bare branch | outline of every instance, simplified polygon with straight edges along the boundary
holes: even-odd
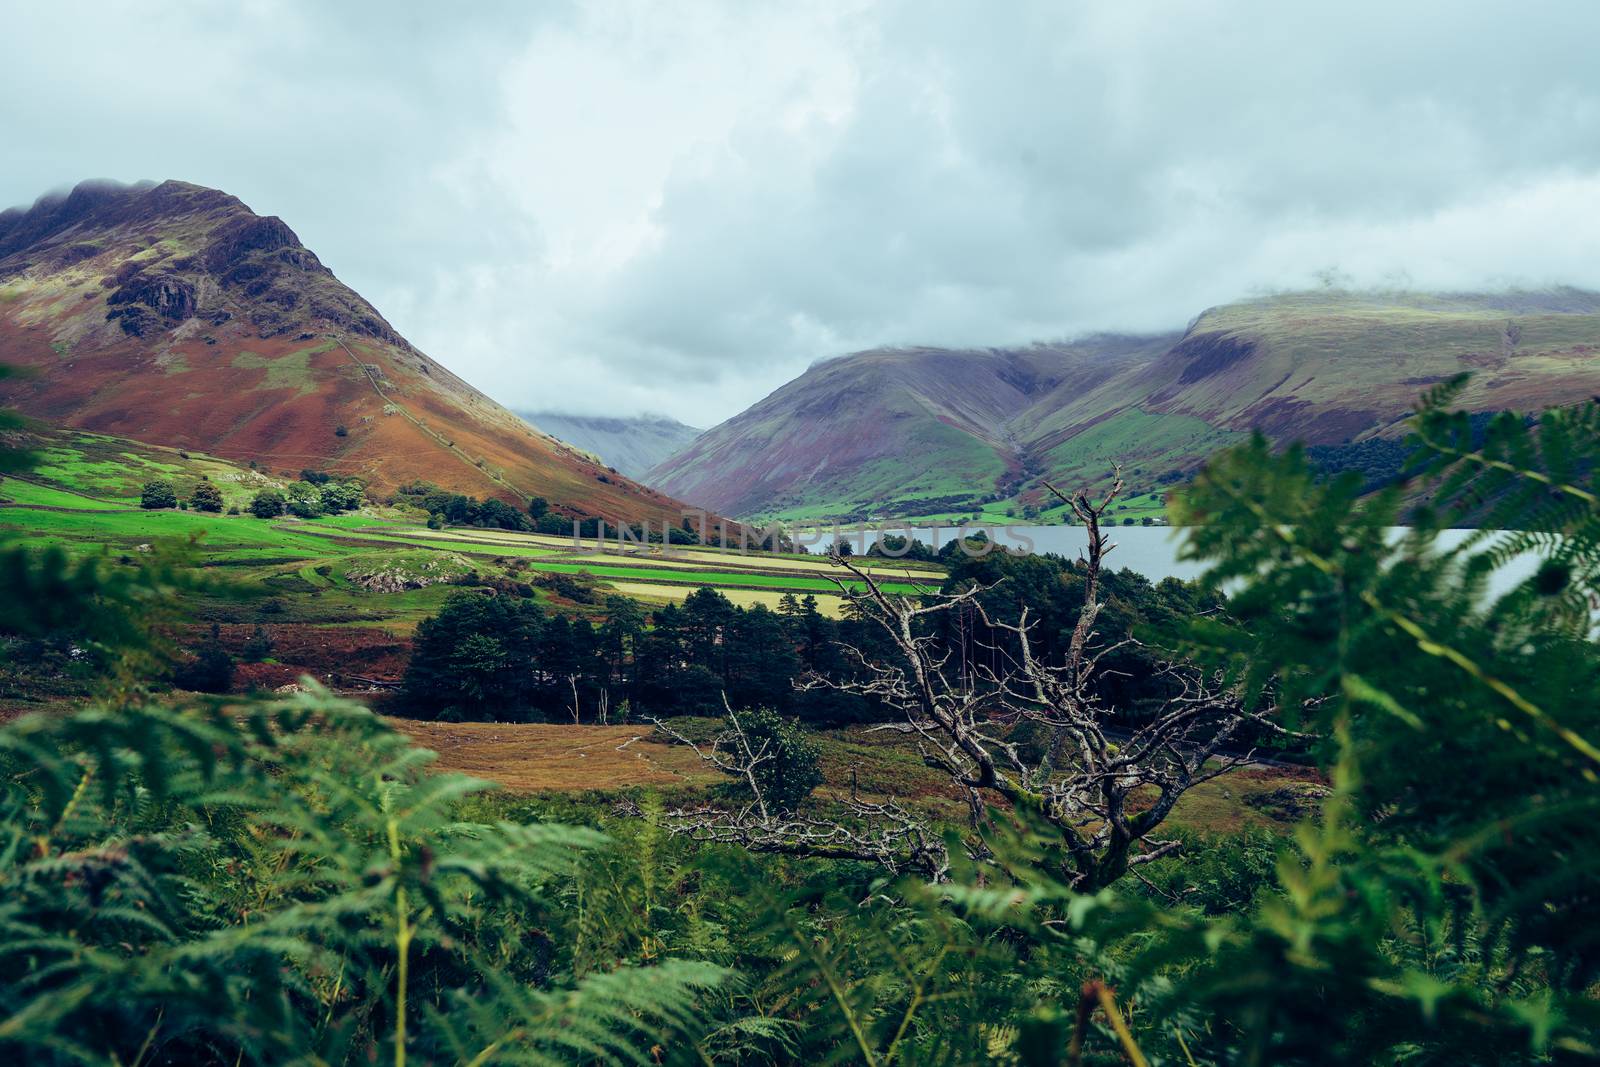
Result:
[[[973,831],[965,850],[975,858],[985,855],[979,832],[987,806],[997,801],[1038,810],[1059,834],[1068,865],[1062,875],[1078,889],[1097,890],[1135,868],[1180,852],[1180,842],[1152,837],[1187,791],[1251,760],[1233,749],[1241,734],[1267,732],[1302,739],[1261,712],[1247,710],[1225,679],[1180,662],[1157,663],[1149,669],[1170,695],[1136,725],[1123,726],[1101,697],[1108,658],[1138,644],[1129,636],[1104,640],[1096,630],[1102,606],[1101,579],[1105,556],[1116,547],[1102,530],[1103,517],[1125,488],[1118,468],[1109,490],[1099,500],[1046,485],[1087,529],[1087,544],[1079,563],[1085,599],[1063,652],[1047,664],[1037,650],[1034,612],[1025,606],[1012,623],[993,615],[983,598],[995,585],[978,585],[945,594],[921,589],[916,597],[890,595],[871,570],[840,556],[830,557],[848,576],[834,581],[855,612],[881,629],[893,652],[878,660],[847,644],[841,648],[858,669],[853,679],[805,678],[801,689],[828,687],[870,698],[895,712],[896,721],[873,728],[914,736],[924,763],[946,775],[968,800]],[[863,803],[852,789],[842,823],[769,808],[753,773],[765,754],[749,742],[730,709],[731,729],[703,747],[658,724],[659,728],[689,745],[709,764],[749,782],[754,802],[736,812],[707,806],[672,813],[674,832],[762,851],[858,859],[938,879],[949,866],[945,845],[920,816],[895,802]],[[981,621],[983,632],[969,639],[988,653],[986,664],[952,663],[953,652],[929,626],[938,615],[952,612]],[[1044,732],[1043,753],[1033,757],[1012,732],[1025,723]]]

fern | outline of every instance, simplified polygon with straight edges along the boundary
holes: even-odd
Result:
[[[23,719],[0,730],[5,838],[0,844],[0,955],[11,977],[0,983],[0,1046],[28,1062],[153,1058],[193,1061],[269,1062],[446,1056],[479,1040],[468,1059],[567,1063],[580,1048],[597,1063],[649,1062],[647,1052],[669,1030],[696,1031],[701,998],[724,977],[716,966],[684,963],[596,974],[572,985],[546,969],[532,985],[524,915],[537,910],[607,840],[593,830],[547,825],[462,823],[455,813],[485,783],[431,771],[431,758],[366,710],[314,690],[287,700],[230,706],[212,703]]]

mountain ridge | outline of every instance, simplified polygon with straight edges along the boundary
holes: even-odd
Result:
[[[0,360],[28,368],[29,378],[7,382],[0,399],[49,424],[108,433],[296,471],[307,466],[363,476],[381,492],[415,480],[519,503],[543,495],[560,513],[622,521],[680,521],[682,504],[608,470],[578,450],[531,427],[404,339],[370,303],[339,280],[281,218],[258,215],[226,192],[179,181],[125,185],[94,181],[0,214]]]
[[[1325,291],[1273,294],[1207,308],[1180,331],[1143,335],[1105,334],[1014,349],[879,348],[822,361],[649,472],[645,478],[669,493],[696,495],[712,506],[747,518],[933,517],[1003,505],[1020,518],[1050,510],[1044,479],[1095,486],[1118,461],[1130,472],[1132,495],[1159,501],[1164,486],[1195,467],[1206,454],[1257,429],[1278,440],[1302,440],[1334,450],[1374,436],[1395,436],[1419,392],[1463,370],[1476,372],[1461,401],[1469,410],[1536,409],[1583,398],[1600,389],[1600,294],[1568,287],[1483,294]]]
[[[682,423],[665,415],[611,416],[575,415],[561,412],[516,410],[516,413],[538,429],[595,457],[630,478],[639,479],[649,470],[689,444],[702,430]]]

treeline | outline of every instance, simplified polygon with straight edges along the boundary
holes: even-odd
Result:
[[[1362,492],[1371,492],[1389,485],[1405,477],[1421,453],[1417,445],[1406,437],[1370,439],[1333,445],[1311,445],[1306,447],[1306,458],[1315,472],[1322,478],[1331,478],[1346,472],[1354,472],[1362,478]],[[1497,413],[1481,412],[1467,416],[1470,446],[1474,449],[1482,447],[1489,426]]]
[[[874,627],[822,615],[814,598],[785,595],[777,612],[759,604],[743,609],[712,588],[692,592],[681,606],[667,605],[647,614],[636,602],[616,595],[606,598],[602,622],[548,612],[535,600],[491,591],[455,594],[440,613],[419,624],[401,695],[409,713],[418,717],[510,721],[627,721],[630,717],[722,714],[724,693],[735,707],[769,706],[814,723],[841,723],[871,718],[874,710],[861,698],[826,690],[796,692],[795,681],[808,673],[842,679],[850,669],[839,642],[875,648],[881,640]]]
[[[838,683],[857,676],[856,652],[872,660],[889,655],[881,627],[848,616],[838,620],[821,613],[814,597],[785,594],[776,611],[759,604],[742,608],[711,587],[694,591],[682,603],[645,611],[635,602],[615,595],[605,599],[603,622],[553,613],[511,589],[462,593],[418,627],[403,692],[409,715],[502,721],[619,721],[625,716],[721,715],[724,695],[734,708],[771,707],[817,725],[869,721],[882,717],[874,701],[824,685],[798,691],[797,684],[808,677]],[[1077,564],[1055,556],[1022,556],[998,550],[981,559],[950,556],[946,591],[975,582],[994,587],[981,597],[993,620],[1014,623],[1027,605],[1042,655],[1058,658],[1084,601],[1084,577]],[[1124,634],[1136,628],[1163,628],[1218,606],[1215,598],[1192,584],[1168,578],[1157,584],[1127,570],[1102,576],[1102,632]],[[1152,654],[1134,643],[1107,653],[1100,696],[1134,721],[1142,704],[1167,696]],[[985,667],[996,669],[1002,643],[973,611],[939,614],[940,636],[953,654],[947,670],[978,681]]]
[[[428,482],[416,481],[398,487],[396,502],[410,505],[427,513],[429,527],[470,526],[569,537],[575,533],[582,538],[617,537],[620,525],[595,516],[575,516],[554,512],[545,497],[530,498],[525,510],[520,510],[495,497],[480,498],[444,490]],[[699,544],[701,539],[687,518],[681,526],[666,528],[667,542],[673,544]],[[641,524],[627,529],[640,542],[662,543],[661,527]]]

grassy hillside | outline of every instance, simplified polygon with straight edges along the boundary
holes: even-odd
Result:
[[[563,514],[677,522],[681,505],[610,471],[581,451],[540,433],[404,341],[371,305],[339,281],[280,219],[260,216],[226,193],[180,182],[151,186],[81,185],[65,198],[46,198],[27,211],[0,212],[0,362],[24,367],[30,376],[5,383],[0,401],[46,422],[213,454],[281,473],[309,467],[359,476],[385,490],[417,478],[479,496],[491,494],[518,505],[541,495]]]
[[[446,587],[431,585],[384,592],[362,584],[370,575],[397,567],[402,576],[458,578],[470,572],[480,581],[511,580],[538,584],[541,575],[570,577],[576,582],[535,591],[584,610],[616,592],[649,604],[680,600],[702,585],[718,588],[740,603],[776,605],[785,593],[816,596],[824,611],[839,612],[838,570],[819,558],[744,552],[712,546],[675,546],[672,551],[624,549],[615,543],[473,528],[429,530],[422,514],[403,508],[370,506],[359,512],[307,520],[138,508],[141,485],[157,477],[173,484],[180,499],[187,499],[202,478],[221,489],[226,505],[245,507],[259,489],[284,487],[282,478],[200,453],[189,453],[81,431],[55,431],[37,437],[42,464],[26,477],[0,480],[0,535],[19,537],[34,545],[59,545],[79,553],[130,554],[157,544],[188,544],[200,563],[285,598],[289,618],[312,624],[345,620],[386,626],[402,633],[443,600]],[[901,592],[941,578],[936,568],[874,560],[864,562],[884,568],[891,588]],[[458,561],[463,566],[430,572],[430,561]],[[573,602],[573,589],[588,597]]]
[[[1031,395],[1056,383],[1062,360],[1055,351],[1043,348],[1018,350],[884,349],[824,362],[728,422],[708,432],[646,476],[651,483],[688,498],[711,501],[717,510],[751,516],[860,517],[885,512],[927,514],[981,497],[1003,497],[1022,472],[1006,424]]]
[[[1279,441],[1302,440],[1327,447],[1398,435],[1419,393],[1465,370],[1475,376],[1462,401],[1470,411],[1531,410],[1574,402],[1600,391],[1600,294],[1560,289],[1492,294],[1435,294],[1322,291],[1269,296],[1206,310],[1183,333],[1145,337],[1104,336],[1019,350],[902,349],[861,353],[820,364],[650,473],[652,483],[738,515],[805,521],[832,519],[1054,518],[1061,510],[1042,482],[1102,488],[1113,465],[1122,464],[1138,517],[1161,513],[1160,496],[1211,452],[1258,428]]]

